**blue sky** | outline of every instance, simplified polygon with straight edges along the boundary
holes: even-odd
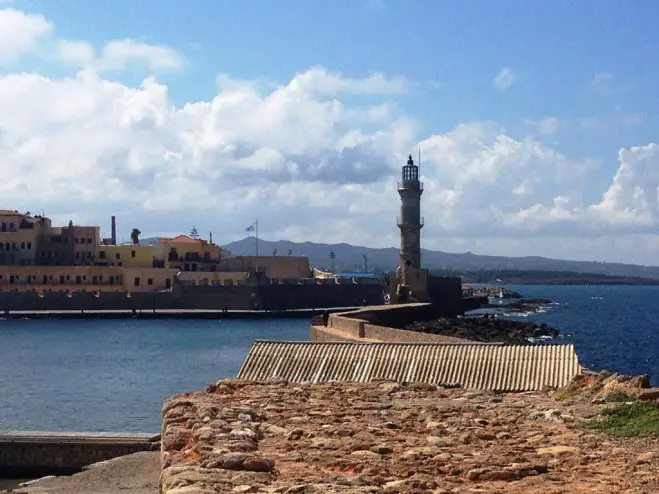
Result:
[[[177,104],[211,98],[217,91],[215,77],[223,72],[234,78],[286,83],[294,73],[319,65],[355,78],[374,72],[405,76],[419,86],[399,102],[430,132],[447,132],[459,121],[492,120],[513,131],[519,131],[524,119],[541,119],[549,115],[570,119],[595,118],[613,120],[639,114],[645,124],[631,128],[613,124],[596,135],[589,131],[562,131],[554,138],[564,151],[579,156],[605,155],[610,168],[616,166],[614,158],[618,148],[647,141],[657,134],[659,72],[652,62],[659,39],[656,20],[659,16],[659,4],[650,0],[593,2],[523,0],[459,1],[345,0],[341,1],[257,0],[200,0],[190,3],[173,0],[135,2],[130,0],[83,2],[72,0],[35,1],[20,0],[13,3],[28,12],[41,13],[54,22],[60,37],[88,40],[98,48],[111,39],[132,38],[173,47],[185,56],[188,64],[186,72],[158,76],[169,85],[172,100]],[[511,67],[517,75],[514,90],[502,92],[492,89],[492,78],[504,67]],[[598,72],[613,76],[600,91],[591,84]],[[121,80],[137,83],[141,75],[121,74]]]
[[[221,90],[216,79],[223,74],[235,80],[255,81],[262,97],[315,67],[354,81],[379,72],[388,78],[403,77],[408,89],[394,94],[347,91],[338,98],[345,108],[387,104],[394,113],[414,119],[416,145],[433,136],[448,135],[461,124],[489,122],[518,143],[530,139],[580,165],[587,159],[599,163],[588,172],[587,181],[572,198],[583,207],[599,203],[620,166],[618,150],[652,143],[657,139],[659,71],[653,61],[659,38],[659,4],[648,0],[595,2],[551,1],[409,1],[375,0],[306,1],[278,0],[224,1],[200,0],[189,3],[171,0],[137,2],[126,0],[83,2],[68,0],[16,0],[0,4],[26,13],[43,15],[54,27],[54,38],[86,41],[99,52],[112,40],[130,39],[145,44],[165,46],[179,54],[183,63],[175,70],[148,70],[135,64],[101,74],[103,78],[136,89],[150,73],[167,89],[168,103],[180,109],[187,103],[213,100]],[[75,76],[76,68],[41,55],[27,54],[0,67],[0,74],[35,72],[55,79]],[[455,233],[456,243],[437,242],[439,248],[478,251],[493,245],[489,240],[470,246],[465,232]],[[641,221],[619,231],[655,235],[654,218],[651,226]],[[584,255],[576,243],[570,251],[549,248],[545,255]],[[359,128],[376,134],[379,122],[362,122]],[[635,258],[621,246],[612,260]],[[518,254],[533,253],[537,247],[520,243]],[[430,148],[446,151],[446,145],[428,142]],[[534,157],[523,173],[534,174]],[[608,226],[596,235],[613,234]],[[552,201],[548,196],[543,203],[547,209]],[[552,190],[553,197],[563,196],[561,191]],[[548,156],[543,149],[532,156]],[[272,232],[282,234],[290,230],[283,228]],[[494,83],[498,75],[505,81],[501,84]],[[654,249],[654,236],[647,249]],[[506,242],[493,249],[504,250]],[[494,141],[482,145],[492,149]],[[650,253],[642,261],[654,260]],[[441,172],[435,178],[442,184]]]

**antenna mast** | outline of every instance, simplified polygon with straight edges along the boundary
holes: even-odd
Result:
[[[419,145],[418,152],[418,164],[419,170],[420,172],[421,160],[421,150]]]

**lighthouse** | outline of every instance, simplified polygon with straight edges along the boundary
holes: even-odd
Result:
[[[419,166],[415,164],[410,154],[408,161],[402,168],[402,179],[398,184],[398,191],[401,201],[401,211],[397,221],[400,231],[401,241],[399,271],[401,277],[400,282],[404,285],[410,285],[411,273],[421,270],[421,230],[423,226],[423,220],[421,216],[421,196],[423,192],[423,185],[419,178]]]

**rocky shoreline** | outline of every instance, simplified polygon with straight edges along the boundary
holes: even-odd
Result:
[[[551,339],[559,336],[559,331],[543,323],[539,324],[523,321],[517,321],[501,318],[497,318],[492,315],[485,315],[478,317],[448,318],[442,318],[430,321],[416,322],[406,325],[404,329],[418,332],[455,337],[481,342],[499,342],[518,345],[528,345],[540,339]]]

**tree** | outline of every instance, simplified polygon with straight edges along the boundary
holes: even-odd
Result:
[[[190,232],[190,237],[194,238],[192,239],[197,239],[199,238],[199,234],[197,229],[196,226],[193,226],[192,230]]]
[[[139,229],[135,228],[134,227],[131,233],[131,239],[133,244],[138,245],[139,243],[139,235],[141,235],[141,231]]]

